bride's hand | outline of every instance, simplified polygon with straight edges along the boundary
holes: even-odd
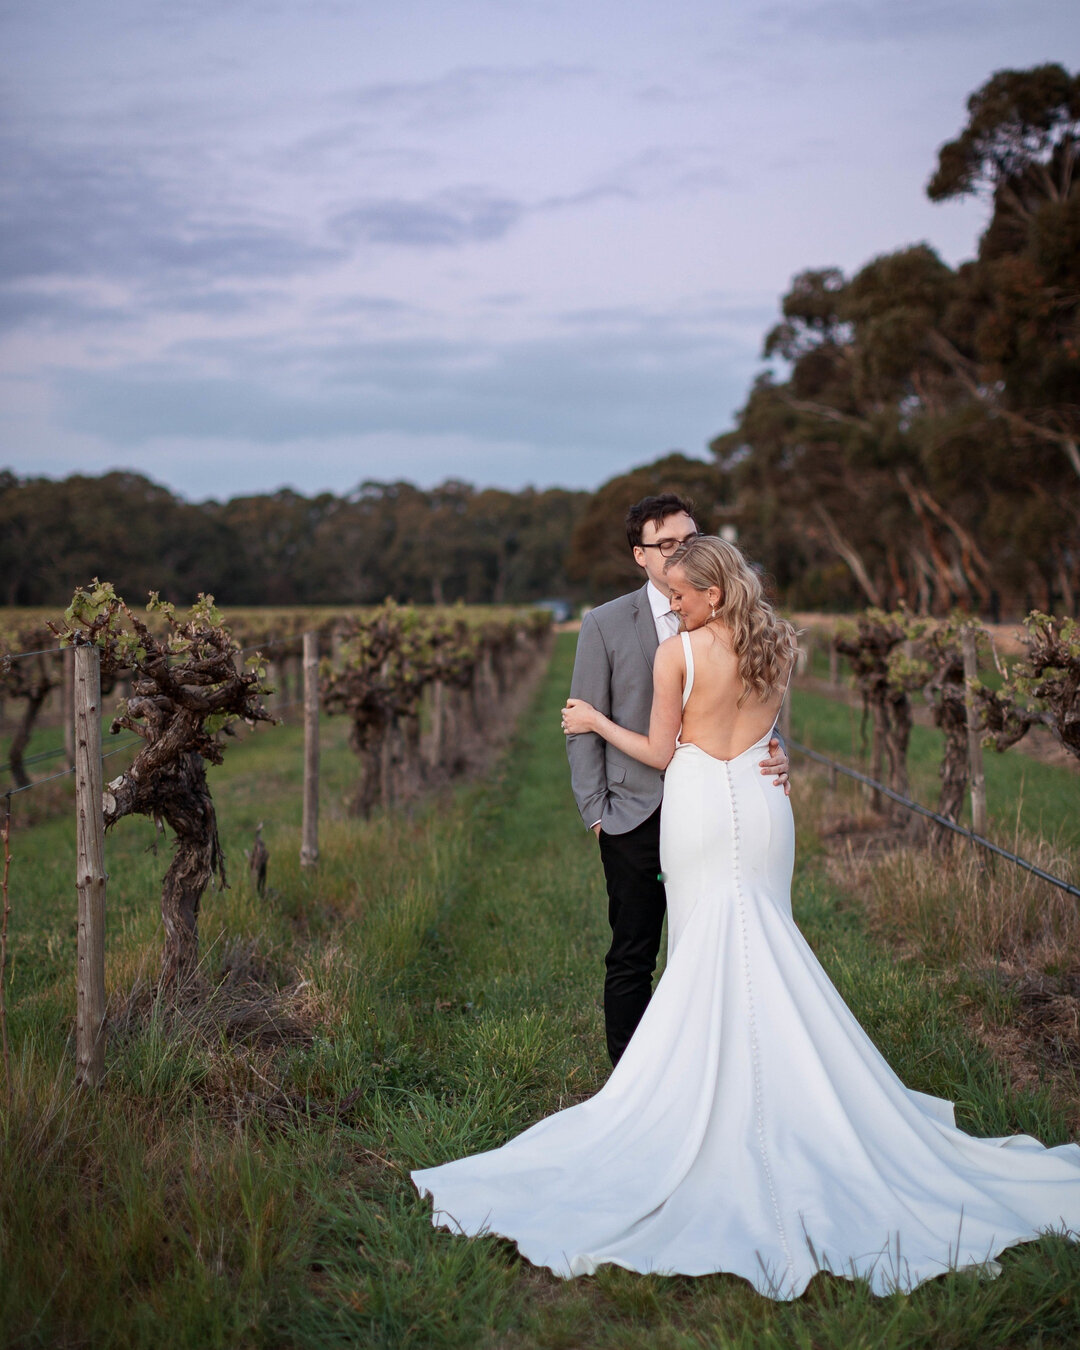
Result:
[[[562,730],[567,736],[595,731],[596,711],[593,706],[584,700],[574,699],[568,699],[562,711],[561,718]]]

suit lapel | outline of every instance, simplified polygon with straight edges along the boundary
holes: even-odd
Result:
[[[634,623],[644,656],[651,671],[658,646],[656,627],[648,597],[647,584],[635,594]]]

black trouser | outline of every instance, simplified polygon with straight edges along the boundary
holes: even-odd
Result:
[[[660,807],[642,824],[623,834],[599,833],[599,846],[607,884],[612,942],[606,958],[604,997],[605,1022],[608,1050],[613,1064],[617,1063],[638,1024],[651,996],[653,974],[659,953],[665,909],[665,890],[659,876]]]

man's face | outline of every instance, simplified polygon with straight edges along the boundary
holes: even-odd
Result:
[[[664,571],[665,557],[659,545],[671,543],[677,545],[698,534],[697,524],[688,513],[679,512],[667,517],[657,524],[651,521],[646,522],[642,529],[642,546],[635,547],[633,551],[635,560],[644,570],[649,578],[663,594],[670,594]]]

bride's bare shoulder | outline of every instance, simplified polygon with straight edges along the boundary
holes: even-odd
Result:
[[[659,645],[654,658],[654,670],[659,665],[671,667],[681,667],[685,661],[680,633],[664,639]]]

